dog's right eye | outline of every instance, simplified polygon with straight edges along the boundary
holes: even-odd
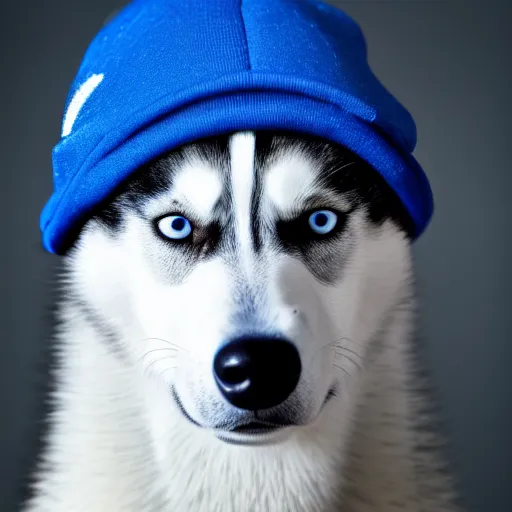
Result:
[[[336,226],[338,218],[336,214],[329,210],[319,210],[314,212],[310,215],[308,220],[309,226],[317,235],[326,235],[333,231]]]
[[[183,240],[189,237],[192,232],[192,226],[189,220],[182,216],[176,215],[170,215],[159,220],[157,224],[158,229],[162,235],[169,239],[176,240]]]

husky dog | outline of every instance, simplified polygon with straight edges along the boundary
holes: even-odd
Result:
[[[237,133],[203,140],[181,147],[142,168],[89,220],[65,258],[66,269],[57,338],[58,360],[47,444],[36,472],[33,497],[24,506],[29,512],[193,512],[399,512],[446,512],[455,510],[451,481],[444,470],[436,433],[431,431],[412,354],[411,329],[414,311],[410,242],[413,226],[400,201],[378,173],[347,149],[315,137],[263,131]]]

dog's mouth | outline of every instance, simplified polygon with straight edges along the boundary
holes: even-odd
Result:
[[[229,430],[216,430],[215,434],[218,439],[226,443],[234,445],[247,446],[269,445],[285,439],[293,426],[294,425],[272,425],[256,421],[247,424],[235,427]]]
[[[275,441],[276,433],[283,430],[290,425],[279,425],[258,421],[252,421],[252,422],[230,428],[213,428],[215,435],[218,439],[230,444],[251,446],[249,445],[256,445],[269,444]],[[197,427],[202,428],[206,428],[191,417],[183,405],[175,388],[171,387],[171,394],[178,409],[185,419]]]
[[[245,424],[228,427],[218,427],[212,429],[218,439],[230,444],[251,446],[249,445],[260,445],[271,444],[281,439],[287,437],[287,433],[296,425],[292,424],[276,424],[255,419],[255,420]],[[200,428],[208,428],[196,421],[190,416],[183,405],[175,388],[172,386],[171,393],[176,404],[182,415],[192,424]],[[328,393],[322,407],[336,396],[336,388],[331,388]]]
[[[237,426],[227,432],[242,434],[258,435],[262,435],[270,433],[275,431],[279,429],[285,428],[285,426],[276,425],[272,425],[257,421],[254,421],[244,425]]]

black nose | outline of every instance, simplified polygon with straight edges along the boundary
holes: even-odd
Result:
[[[301,371],[301,361],[297,350],[290,342],[277,338],[259,338],[254,337],[237,339],[224,346],[217,354],[214,360],[214,373],[217,384],[225,398],[235,407],[248,410],[257,410],[271,408],[283,402],[295,389],[299,380]]]

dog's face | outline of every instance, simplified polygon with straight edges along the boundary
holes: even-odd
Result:
[[[154,384],[165,390],[162,396],[190,428],[214,434],[221,442],[251,444],[278,442],[291,432],[313,426],[327,409],[337,407],[336,402],[359,385],[367,350],[391,310],[401,299],[409,273],[409,244],[410,222],[397,199],[377,173],[347,150],[310,137],[256,132],[236,134],[190,144],[141,169],[110,203],[87,224],[70,256],[76,298],[106,335],[110,347],[126,366],[140,370],[138,378],[147,383],[148,395]]]

